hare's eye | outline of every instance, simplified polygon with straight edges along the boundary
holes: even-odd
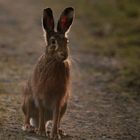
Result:
[[[50,39],[50,43],[54,45],[56,43],[56,39],[52,36]]]

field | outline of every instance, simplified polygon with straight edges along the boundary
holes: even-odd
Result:
[[[38,58],[43,52],[45,48],[45,43],[43,35],[41,19],[43,8],[50,7],[53,9],[56,22],[60,14],[65,7],[73,6],[75,9],[75,19],[69,35],[70,44],[69,45],[72,62],[72,91],[68,109],[63,119],[62,126],[69,136],[63,139],[70,140],[140,140],[140,84],[140,29],[140,4],[139,0],[110,0],[106,1],[90,0],[68,1],[60,0],[59,3],[55,0],[40,0],[42,1],[28,0],[21,1],[15,0],[1,0],[0,3],[0,140],[43,140],[48,138],[38,136],[34,134],[25,133],[21,129],[23,122],[23,114],[21,110],[22,94],[23,86],[30,74]]]

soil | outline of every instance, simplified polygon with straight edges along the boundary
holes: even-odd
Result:
[[[72,58],[72,92],[67,111],[62,122],[62,128],[70,135],[62,139],[71,140],[140,140],[140,103],[126,98],[119,93],[108,90],[108,85],[111,79],[115,74],[118,68],[118,62],[117,60],[95,55],[85,47],[79,41],[81,38],[75,30],[80,25],[77,20],[71,29],[70,38],[70,46]],[[21,110],[21,105],[22,99],[21,95],[22,91],[22,86],[27,79],[32,69],[38,58],[44,50],[45,43],[42,34],[41,22],[42,10],[45,6],[45,1],[23,0],[25,1],[13,0],[1,0],[0,3],[0,140],[41,140],[48,139],[45,137],[41,137],[31,133],[23,132],[21,128],[23,123],[23,114]]]

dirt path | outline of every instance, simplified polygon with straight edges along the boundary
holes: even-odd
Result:
[[[72,96],[70,101],[68,110],[64,118],[62,125],[70,137],[66,138],[68,140],[134,140],[140,140],[140,112],[139,103],[133,102],[133,100],[127,100],[119,93],[111,92],[105,87],[109,84],[117,69],[116,65],[117,61],[112,59],[96,56],[86,49],[86,54],[81,48],[81,43],[77,41],[79,39],[77,34],[74,29],[78,27],[78,21],[76,21],[75,25],[72,29],[71,40],[70,46],[74,61],[72,75],[73,79],[72,86]],[[43,50],[43,46],[45,45],[42,35],[41,23],[40,19],[42,11],[45,2],[39,2],[32,0],[25,0],[21,2],[17,0],[1,0],[0,3],[0,140],[33,140],[46,139],[44,138],[22,132],[21,128],[23,119],[23,115],[21,111],[21,96],[20,91],[23,84],[27,78],[36,60]]]

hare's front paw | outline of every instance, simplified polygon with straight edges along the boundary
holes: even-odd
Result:
[[[59,131],[58,129],[60,136],[64,137],[67,136],[68,136],[66,132],[65,134],[65,131],[60,128],[59,127]]]
[[[56,134],[52,133],[50,136],[50,139],[53,140],[60,140],[61,138],[60,134],[58,133],[54,133]]]
[[[58,138],[56,139],[62,139],[60,138],[68,135],[61,129],[58,130],[59,133],[54,136],[55,137],[57,138],[54,138],[54,139]],[[46,133],[47,137],[50,137],[48,138],[53,139],[53,137],[53,135],[52,135],[50,130],[47,130]]]
[[[35,128],[29,124],[25,124],[22,126],[22,130],[25,131],[30,132],[34,132],[35,130]]]
[[[46,133],[44,129],[37,129],[35,130],[36,134],[37,134],[41,136],[46,136]]]

